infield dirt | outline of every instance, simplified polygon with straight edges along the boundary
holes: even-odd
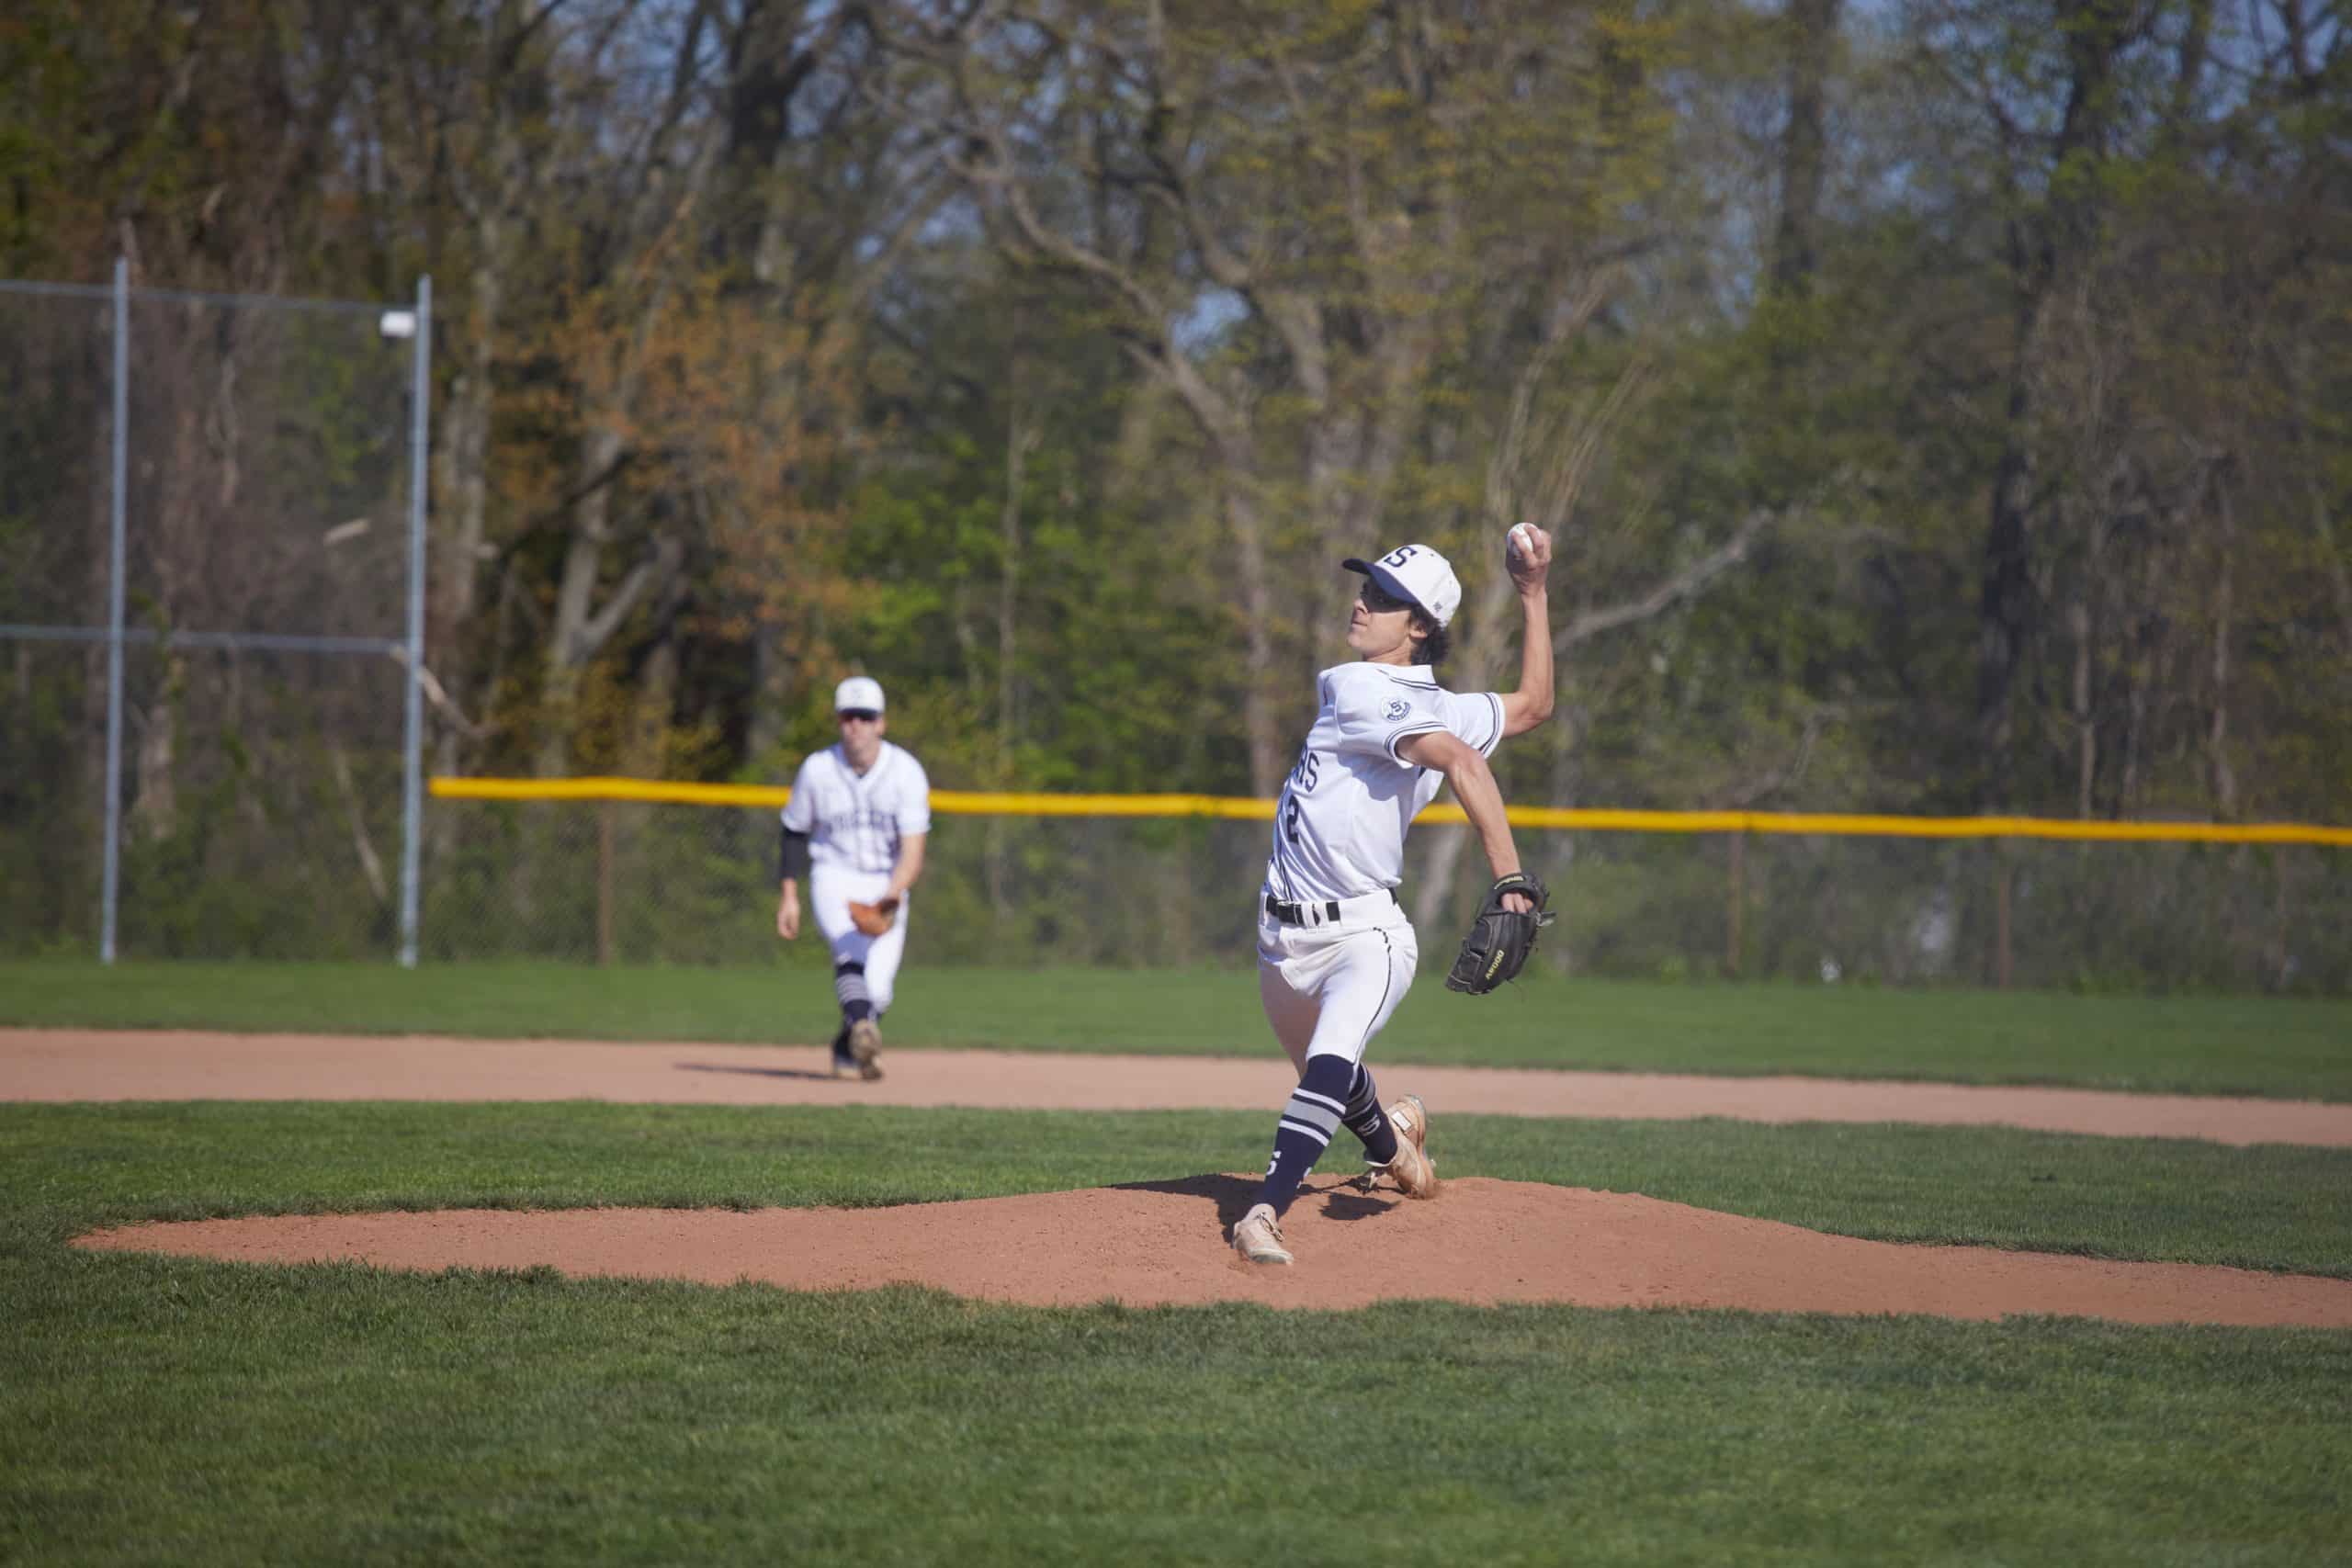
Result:
[[[871,1084],[832,1078],[826,1048],[203,1032],[0,1030],[0,1100],[96,1101],[150,1100],[543,1101],[584,1099],[623,1103],[877,1105],[1062,1110],[1278,1109],[1294,1086],[1291,1070],[1276,1052],[1239,1058],[885,1049],[886,1079]],[[1648,1120],[1716,1117],[1769,1122],[1824,1122],[1999,1125],[2103,1135],[2193,1138],[2234,1145],[2273,1143],[2352,1147],[2352,1104],[1916,1082],[1381,1065],[1384,1086],[1418,1092],[1440,1113]]]
[[[2352,1327],[2352,1281],[2226,1269],[1863,1241],[1634,1195],[1465,1177],[1431,1202],[1408,1202],[1319,1179],[1284,1220],[1295,1268],[1250,1268],[1222,1242],[1256,1187],[1254,1177],[1216,1174],[1069,1192],[874,1209],[463,1211],[245,1218],[127,1227],[77,1238],[76,1247],[280,1263],[344,1260],[408,1269],[552,1268],[564,1273],[853,1290],[913,1282],[971,1297],[1046,1305],[1116,1300],[1136,1306],[1247,1300],[1292,1308],[1351,1308],[1396,1298],[1992,1318],[2028,1313],[2127,1321]],[[1288,1086],[1282,1063],[902,1051],[881,1085],[832,1081],[820,1049],[644,1046],[0,1031],[0,1100],[560,1100],[742,1103],[848,1102],[1099,1108],[1274,1107]],[[2352,1106],[1947,1086],[1409,1069],[1440,1117],[1432,1147],[1442,1157],[1443,1110],[1524,1115],[1738,1115],[1747,1106],[1758,1119],[1989,1122],[2088,1133],[2352,1145]]]
[[[567,1274],[679,1279],[721,1286],[749,1280],[795,1289],[849,1290],[913,1282],[972,1298],[1065,1306],[1113,1299],[1135,1307],[1250,1300],[1277,1307],[1345,1309],[1398,1298],[1873,1314],[1895,1312],[1984,1320],[2021,1314],[2092,1316],[2132,1322],[2352,1327],[2352,1281],[2189,1265],[2132,1263],[1954,1247],[1905,1247],[1844,1237],[1631,1195],[1468,1177],[1425,1203],[1323,1184],[1294,1205],[1283,1229],[1299,1263],[1285,1269],[1242,1264],[1220,1241],[1256,1188],[1254,1177],[1217,1175],[1084,1190],[875,1209],[469,1211],[247,1218],[130,1226],[82,1238],[76,1246],[268,1263],[348,1261],[407,1269],[551,1268]]]

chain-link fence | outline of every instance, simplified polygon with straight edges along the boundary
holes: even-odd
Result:
[[[2352,993],[2352,855],[2325,847],[1535,830],[1520,836],[1522,855],[1553,886],[1561,919],[1538,949],[1542,964],[1598,976],[2154,990],[2176,988]],[[429,958],[537,957],[585,963],[763,963],[775,954],[776,814],[769,809],[594,802],[435,801],[424,915]],[[1151,965],[1248,963],[1269,829],[1261,823],[1208,818],[937,817],[910,929],[910,951],[923,960],[973,964]],[[1416,897],[1444,859],[1445,827],[1422,827],[1409,841],[1405,897],[1422,930],[1424,964],[1442,968],[1487,879],[1481,855],[1458,852],[1437,897]]]
[[[389,955],[399,942],[413,760],[408,667],[420,579],[423,310],[132,289],[119,270],[114,288],[0,282],[0,950],[140,955]]]
[[[767,809],[590,802],[414,801],[414,654],[422,582],[421,486],[429,289],[411,310],[130,289],[119,273],[114,288],[0,283],[0,954],[122,953],[138,957],[406,957],[691,963],[764,962],[774,956],[775,814]],[[1524,833],[1521,851],[1555,887],[1561,917],[1540,962],[1584,975],[2352,993],[2352,851],[2333,847],[1556,831]],[[942,816],[917,903],[913,951],[933,961],[1003,964],[1246,964],[1268,828],[1229,819]],[[1453,828],[1425,827],[1413,836],[1406,888],[1430,964],[1442,965],[1486,880],[1482,858]]]

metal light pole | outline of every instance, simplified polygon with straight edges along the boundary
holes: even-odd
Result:
[[[410,544],[406,667],[403,825],[400,964],[413,969],[418,959],[418,888],[421,845],[421,774],[423,665],[425,602],[427,448],[430,377],[431,281],[429,276],[419,278],[414,323],[411,420]]]
[[[113,379],[112,399],[108,661],[100,954],[102,964],[115,962],[119,897],[122,716],[125,613],[129,302],[127,257],[119,256],[115,265],[113,289]]]

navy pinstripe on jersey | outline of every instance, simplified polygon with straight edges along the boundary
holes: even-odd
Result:
[[[1426,666],[1398,667],[1364,661],[1329,669],[1317,678],[1318,716],[1280,795],[1266,875],[1268,889],[1283,901],[1317,901],[1352,897],[1396,886],[1402,879],[1404,839],[1411,819],[1436,795],[1442,775],[1402,761],[1396,748],[1414,736],[1444,730],[1488,756],[1502,737],[1503,709],[1496,694],[1456,694],[1442,689]]]
[[[804,759],[781,817],[786,829],[808,834],[810,858],[815,864],[867,873],[888,873],[895,868],[902,838],[929,831],[931,823],[928,781],[923,769],[910,751],[883,740],[875,763],[863,776],[854,772],[838,744]]]

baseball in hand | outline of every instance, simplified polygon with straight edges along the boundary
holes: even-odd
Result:
[[[1522,592],[1531,592],[1542,585],[1548,573],[1552,557],[1551,539],[1541,528],[1532,523],[1522,522],[1514,525],[1506,535],[1507,566],[1510,577]]]

